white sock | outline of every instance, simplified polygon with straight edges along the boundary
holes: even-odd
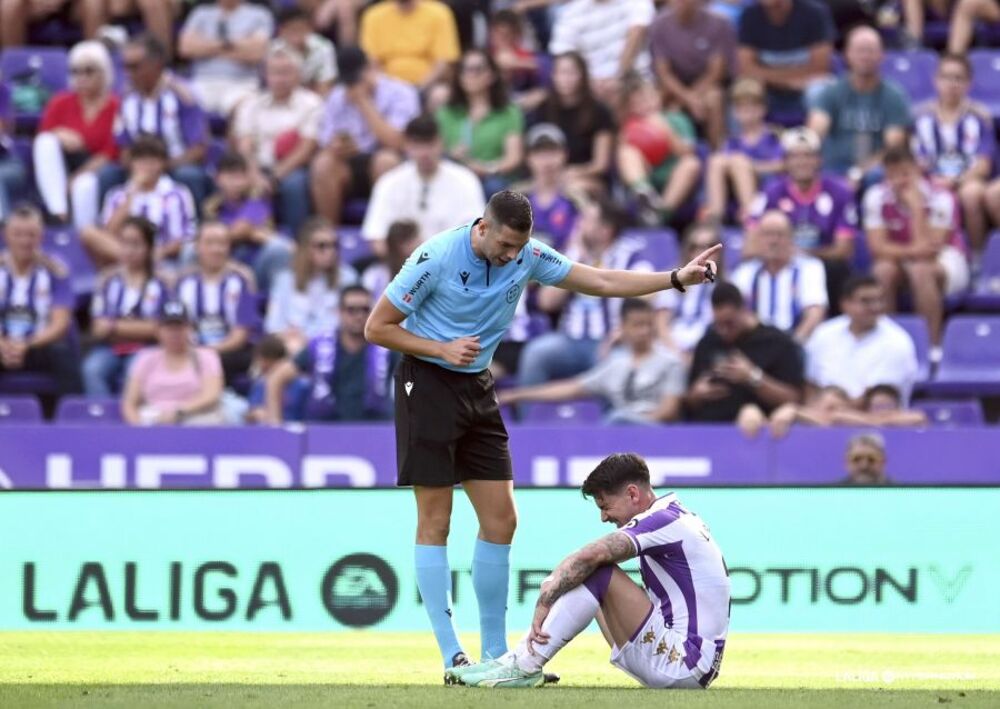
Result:
[[[601,604],[586,585],[580,585],[559,598],[553,605],[541,629],[550,636],[548,643],[543,645],[533,644],[534,655],[528,650],[527,634],[513,651],[518,665],[523,671],[532,673],[537,672],[560,650],[577,635],[585,629],[596,616]]]
[[[99,184],[96,172],[87,172],[79,175],[71,182],[71,199],[73,210],[73,220],[75,228],[79,230],[95,225],[98,219],[99,207]]]
[[[33,158],[37,187],[49,214],[68,215],[69,209],[67,190],[67,173],[65,161],[60,144],[55,134],[47,131],[36,136],[33,145]]]

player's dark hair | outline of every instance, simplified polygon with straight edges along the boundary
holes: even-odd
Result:
[[[342,306],[347,297],[352,294],[361,294],[369,298],[371,295],[370,291],[363,286],[355,284],[344,287],[340,292],[339,299]]]
[[[151,276],[155,270],[155,252],[156,238],[158,231],[158,227],[151,221],[147,218],[139,215],[130,216],[124,220],[121,229],[131,227],[138,231],[142,238],[146,251],[146,257],[144,263],[147,276]]]
[[[161,40],[149,33],[143,33],[129,40],[128,44],[139,47],[143,50],[146,60],[153,61],[161,66],[167,64],[169,60],[169,55],[166,47]]]
[[[429,114],[423,114],[411,120],[406,126],[404,130],[404,134],[405,138],[414,142],[423,143],[429,143],[438,139],[440,135],[439,129],[435,118]]]
[[[620,319],[623,323],[629,314],[637,312],[645,313],[652,312],[653,308],[650,302],[644,299],[638,298],[628,298],[623,301],[620,311]]]
[[[617,453],[604,458],[588,476],[582,486],[581,490],[584,497],[595,497],[599,495],[617,493],[630,484],[646,487],[650,487],[650,475],[646,462],[638,455],[634,453]]]
[[[531,231],[533,222],[530,202],[523,194],[509,190],[502,190],[491,197],[486,208],[486,212],[491,222],[500,227],[505,226],[519,233],[527,233]]]
[[[168,158],[167,148],[163,140],[154,135],[145,134],[136,138],[129,152],[131,159],[142,158],[156,158],[165,162]]]
[[[861,288],[876,287],[880,285],[878,280],[873,276],[865,274],[860,274],[849,277],[842,287],[841,296],[841,300],[852,298]]]
[[[894,145],[886,150],[883,159],[883,165],[886,167],[893,166],[897,166],[905,164],[914,164],[916,160],[910,148],[906,145]]]
[[[739,288],[730,282],[723,281],[716,284],[711,297],[711,304],[714,309],[724,307],[744,308],[745,303],[744,297]]]
[[[891,397],[897,406],[902,406],[902,395],[899,389],[892,385],[883,383],[872,386],[865,391],[863,397],[864,410],[870,410],[872,399],[879,394]]]
[[[267,335],[258,342],[254,349],[254,357],[271,361],[275,361],[283,359],[288,356],[288,351],[282,339],[275,335]]]
[[[217,167],[217,172],[248,172],[249,168],[246,158],[241,154],[235,151],[228,151],[220,157]]]

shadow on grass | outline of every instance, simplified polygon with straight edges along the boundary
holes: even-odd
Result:
[[[0,708],[9,709],[52,707],[130,707],[196,707],[200,709],[259,707],[419,707],[473,707],[477,709],[534,707],[575,708],[621,707],[627,701],[629,709],[652,707],[662,709],[667,697],[664,691],[616,687],[550,687],[538,690],[484,690],[425,686],[363,686],[316,684],[264,684],[0,684]],[[718,687],[707,692],[695,691],[668,693],[687,707],[757,707],[799,709],[828,709],[888,707],[1000,707],[1000,692],[980,690],[914,690],[881,688],[865,689],[781,689],[777,688],[737,689]]]

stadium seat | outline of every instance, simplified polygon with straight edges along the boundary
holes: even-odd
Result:
[[[0,374],[0,393],[16,395],[37,395],[54,394],[56,390],[55,378],[48,374],[39,372],[6,372]]]
[[[337,227],[337,232],[340,245],[340,258],[343,263],[351,264],[372,257],[373,253],[370,246],[370,242],[362,237],[359,226],[342,225]]]
[[[939,400],[929,400],[916,402],[912,405],[914,409],[924,412],[933,426],[977,426],[985,424],[982,403],[977,399],[959,401]]]
[[[0,397],[0,424],[13,424],[36,423],[43,421],[41,406],[37,398],[31,395]]]
[[[891,316],[893,320],[909,334],[914,343],[918,361],[918,369],[917,384],[927,382],[930,378],[930,370],[929,351],[930,347],[929,332],[926,321],[922,316],[913,314],[899,314]]]
[[[15,94],[17,85],[27,81],[33,74],[37,74],[39,83],[51,94],[64,90],[68,83],[68,62],[66,49],[58,47],[43,47],[26,46],[5,49],[0,55],[0,72]],[[15,98],[15,120],[18,131],[33,132],[42,112],[23,112],[16,109],[16,95]]]
[[[721,234],[721,238],[723,246],[723,253],[722,266],[726,273],[730,273],[740,264],[742,257],[742,252],[745,242],[745,233],[743,229],[738,227],[723,227]]]
[[[560,403],[546,403],[542,402],[523,404],[522,409],[522,422],[533,424],[579,424],[600,422],[604,414],[604,405],[598,400],[589,399]]]
[[[975,310],[1000,310],[1000,232],[992,232],[983,253],[981,264],[981,270],[973,285],[971,293],[966,296],[965,303],[966,307]]]
[[[995,120],[1000,118],[1000,51],[993,49],[977,49],[970,52],[968,57],[973,69],[973,78],[970,90],[970,98],[985,105]]]
[[[938,62],[938,53],[928,50],[918,50],[901,52],[887,52],[883,64],[883,70],[884,76],[897,82],[908,94],[913,104],[919,103],[934,98],[935,94],[933,79]]]
[[[957,315],[948,320],[945,329],[942,346],[943,356],[934,379],[924,388],[935,395],[950,396],[977,396],[1000,395],[1000,316]]]
[[[676,267],[680,254],[676,232],[668,228],[633,228],[623,230],[618,239],[620,244],[630,239],[642,242],[641,246],[637,243],[638,248],[646,259],[656,268],[665,270]]]
[[[117,424],[122,422],[120,403],[118,399],[90,399],[83,397],[63,397],[58,404],[55,418],[58,423],[89,424]]]
[[[93,292],[96,284],[97,273],[92,261],[84,249],[76,231],[70,227],[54,227],[45,229],[43,240],[43,249],[49,253],[61,259],[68,267],[70,271],[73,290],[78,297],[88,295]]]

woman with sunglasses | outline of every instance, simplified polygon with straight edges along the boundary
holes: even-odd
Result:
[[[438,110],[436,117],[448,156],[473,170],[482,182],[487,198],[509,184],[511,174],[521,165],[524,155],[522,135],[525,120],[520,109],[510,101],[507,88],[492,57],[483,50],[471,49],[463,55],[458,72],[452,82],[450,98],[447,104]]]
[[[49,215],[61,222],[68,222],[72,207],[73,224],[79,229],[93,225],[97,220],[99,196],[97,171],[108,162],[117,159],[118,149],[113,136],[113,127],[120,100],[112,91],[114,75],[110,55],[102,42],[86,41],[73,46],[69,54],[70,90],[56,94],[46,106],[33,147],[33,159],[37,186]]]
[[[291,269],[277,274],[272,285],[266,316],[265,330],[282,338],[290,352],[296,353],[311,339],[337,329],[339,292],[343,288],[357,283],[358,275],[354,269],[340,261],[340,252],[336,233],[332,225],[322,219],[315,219],[306,223],[299,234],[298,247]]]

